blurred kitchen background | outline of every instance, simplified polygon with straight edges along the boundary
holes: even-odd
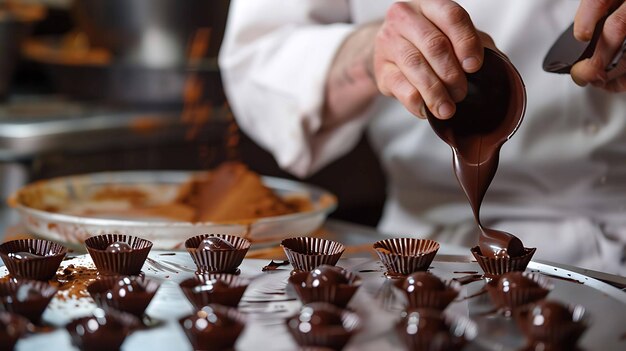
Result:
[[[230,113],[222,88],[216,60],[227,16],[229,1],[219,0],[0,0],[0,194],[4,200],[0,212],[0,229],[18,220],[4,202],[8,195],[26,183],[51,177],[92,172],[143,169],[177,169],[188,170],[209,169],[228,159],[240,159],[259,174],[293,178],[278,168],[272,157],[239,131]],[[385,194],[384,177],[365,137],[354,151],[304,181],[324,187],[339,196],[339,207],[332,217],[374,226],[379,219]]]

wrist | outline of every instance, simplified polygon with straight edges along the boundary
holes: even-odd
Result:
[[[334,60],[326,80],[326,86],[324,110],[324,120],[323,127],[333,127],[359,115],[379,93],[376,84],[373,72],[373,62],[374,38],[380,26],[380,22],[368,24],[358,28],[348,37],[340,48]]]

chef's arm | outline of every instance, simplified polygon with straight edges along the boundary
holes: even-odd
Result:
[[[375,22],[360,27],[347,37],[339,49],[328,72],[325,86],[323,118],[324,121],[322,131],[334,127],[363,114],[374,98],[380,94],[373,75],[373,61],[374,39],[381,26],[381,22]]]
[[[348,151],[357,143],[367,122],[367,114],[351,118],[332,128],[324,128],[325,83],[332,63],[344,40],[353,33],[356,26],[350,23],[350,4],[348,0],[231,0],[226,30],[220,51],[219,62],[225,91],[237,122],[243,131],[259,145],[271,153],[281,167],[298,176],[305,176],[314,172]]]

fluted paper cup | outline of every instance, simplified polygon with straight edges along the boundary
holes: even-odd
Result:
[[[0,256],[7,268],[10,274],[14,277],[41,280],[50,280],[55,276],[56,272],[67,252],[67,248],[57,243],[48,240],[40,239],[20,239],[6,242],[0,245]],[[10,253],[26,252],[35,254],[42,257],[20,260],[9,257]]]
[[[407,304],[407,308],[412,309],[422,308],[443,311],[458,295],[461,289],[461,284],[457,281],[453,280],[444,282],[445,286],[444,290],[431,290],[423,289],[408,291],[402,288],[403,280],[398,280],[394,287],[399,290],[406,299]]]
[[[204,309],[197,311],[193,314],[184,317],[179,320],[180,325],[191,344],[194,350],[213,351],[232,350],[239,336],[242,332],[245,326],[245,319],[242,314],[235,309],[217,304],[210,304],[204,308],[217,311],[228,319],[227,323],[233,323],[229,326],[220,328],[207,328],[200,330],[195,327],[195,319],[207,318],[208,314]]]
[[[329,348],[335,350],[341,350],[361,328],[361,322],[360,318],[356,313],[346,310],[342,310],[331,304],[319,302],[302,306],[303,309],[312,306],[329,310],[330,312],[340,314],[342,322],[342,326],[332,326],[312,328],[301,328],[298,314],[286,320],[288,330],[298,345],[302,347],[316,347]]]
[[[321,238],[309,237],[295,237],[282,240],[281,244],[288,259],[295,271],[310,271],[323,264],[336,265],[336,264],[345,250],[344,245],[338,242]]]
[[[20,338],[25,335],[28,329],[28,320],[20,315],[4,311],[0,311],[0,327],[5,330],[0,330],[0,334],[4,335],[0,339],[0,350],[12,351]]]
[[[558,345],[561,349],[574,350],[578,341],[587,328],[588,324],[588,317],[584,307],[580,305],[569,305],[567,308],[571,315],[571,320],[567,322],[538,325],[534,323],[534,317],[531,312],[536,303],[532,303],[522,306],[514,311],[515,320],[519,328],[530,343],[542,343],[546,345]]]
[[[239,236],[224,234],[203,234],[189,238],[185,242],[185,246],[188,252],[191,256],[198,269],[197,273],[236,273],[244,258],[251,244],[249,240]],[[226,241],[233,245],[236,248],[233,250],[196,250],[205,238],[216,237]]]
[[[90,295],[93,299],[96,305],[106,310],[113,309],[131,314],[139,318],[143,316],[145,311],[155,295],[161,284],[157,281],[141,277],[107,276],[105,277],[100,277],[88,285],[87,290]],[[113,295],[107,296],[116,285],[120,279],[131,279],[136,281],[140,286],[144,288],[145,292],[130,292],[121,299],[113,298]]]
[[[396,325],[396,330],[400,338],[409,349],[415,351],[438,351],[461,350],[467,342],[471,341],[477,336],[478,330],[476,323],[467,317],[459,315],[447,315],[439,311],[431,309],[412,309],[403,312],[401,319]],[[431,319],[425,323],[433,322],[442,323],[443,328],[437,332],[423,331],[419,326],[420,318],[426,318]]]
[[[150,241],[137,237],[120,234],[103,234],[86,239],[85,244],[89,254],[97,268],[99,273],[105,275],[138,275],[153,245]],[[123,242],[129,245],[133,249],[129,252],[106,252],[106,248],[111,244],[116,242]]]
[[[479,246],[475,246],[470,250],[472,254],[476,259],[479,265],[484,272],[486,277],[490,278],[494,278],[511,271],[524,271],[531,260],[537,248],[524,248],[525,253],[523,255],[516,257],[488,257],[482,255]]]
[[[212,303],[230,307],[237,307],[250,282],[249,280],[232,274],[221,273],[219,274],[204,274],[182,281],[179,285],[184,294],[193,306],[198,310],[207,305]],[[210,281],[219,281],[226,284],[229,288],[223,288],[208,290],[198,288]]]
[[[330,303],[340,308],[345,308],[353,296],[361,285],[361,278],[357,275],[344,269],[342,271],[348,282],[347,284],[329,284],[316,287],[302,286],[310,273],[304,271],[295,273],[288,278],[288,282],[292,285],[296,293],[303,304],[307,304],[320,301]]]
[[[513,271],[514,272],[508,272],[502,275],[498,278],[491,281],[486,284],[486,288],[491,299],[495,306],[499,308],[505,315],[509,316],[513,310],[520,306],[540,300],[546,297],[554,286],[543,276],[533,273]],[[518,275],[524,279],[529,280],[533,285],[526,287],[520,286],[514,286],[508,287],[507,291],[501,291],[498,287],[499,280],[510,275]]]
[[[141,325],[140,321],[134,316],[127,313],[111,310],[104,310],[99,308],[93,311],[93,315],[75,319],[66,325],[66,329],[70,336],[73,345],[82,350],[119,350],[127,336]],[[107,321],[98,326],[98,328],[116,328],[106,333],[106,338],[94,335],[94,333],[86,333],[85,330],[92,321],[95,322],[105,320]]]
[[[428,269],[436,254],[440,246],[438,242],[428,239],[404,238],[392,238],[379,241],[373,244],[373,248],[381,261],[387,270],[387,276],[391,278],[400,278],[417,271],[424,271]]]
[[[39,324],[43,313],[56,293],[58,289],[52,286],[48,282],[23,279],[11,279],[11,280],[0,282],[0,303],[4,310],[18,314],[28,319],[35,324]],[[26,298],[22,297],[18,299],[19,289],[35,290],[36,294],[25,293]]]

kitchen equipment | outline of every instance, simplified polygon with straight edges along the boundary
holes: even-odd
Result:
[[[20,189],[9,201],[15,207],[22,217],[22,223],[28,231],[42,237],[66,243],[73,246],[82,246],[83,240],[94,235],[112,233],[117,233],[142,237],[153,242],[155,247],[160,249],[181,248],[185,239],[194,235],[206,233],[235,234],[244,235],[254,243],[265,242],[276,242],[287,236],[309,235],[322,225],[327,215],[336,208],[336,199],[333,195],[317,187],[293,181],[268,177],[263,178],[263,183],[280,196],[299,195],[308,197],[313,206],[313,210],[291,214],[262,218],[245,223],[218,223],[200,222],[196,223],[144,217],[136,218],[129,216],[122,219],[104,215],[93,217],[63,214],[64,208],[75,207],[82,203],[87,206],[89,195],[103,188],[109,188],[113,185],[134,186],[149,196],[151,204],[170,204],[178,193],[179,187],[193,176],[193,172],[177,171],[129,171],[127,172],[107,172],[57,178],[38,182]],[[32,205],[37,208],[56,207],[57,212],[49,212],[33,208]]]
[[[606,16],[599,20],[595,28],[592,38],[589,42],[582,42],[577,40],[574,36],[574,22],[569,26],[554,43],[546,55],[543,62],[543,67],[544,71],[554,73],[569,74],[572,66],[582,60],[590,58],[593,54],[598,41],[602,32],[603,27],[607,17]],[[606,67],[606,71],[610,71],[616,68],[619,64],[626,50],[626,39],[622,44]]]
[[[226,21],[229,3],[227,0],[114,0],[75,0],[73,11],[80,28],[86,32],[92,45],[103,47],[111,51],[119,62],[147,67],[181,67],[187,63],[191,40],[198,29],[210,29],[210,39],[208,43],[208,57],[216,57],[218,52]]]
[[[58,92],[76,99],[123,105],[178,106],[183,104],[188,83],[192,79],[201,86],[200,97],[201,101],[217,106],[222,105],[226,100],[221,84],[221,79],[216,59],[204,59],[189,65],[166,67],[153,67],[116,61],[107,50],[72,46],[67,38],[38,38],[29,40],[25,43],[23,51],[25,57],[42,65],[50,77]]]
[[[261,270],[270,260],[245,259],[240,267],[242,278],[253,278],[239,305],[239,310],[247,316],[246,329],[237,343],[237,350],[258,350],[261,344],[264,350],[293,350],[297,349],[285,326],[285,319],[295,313],[301,306],[295,295],[285,287],[291,270],[290,266],[263,274]],[[591,323],[578,345],[585,350],[622,350],[626,348],[626,340],[622,337],[624,316],[626,312],[626,294],[613,287],[584,275],[555,265],[532,262],[528,269],[547,276],[555,287],[547,297],[568,304],[580,304],[584,306]],[[195,266],[187,252],[152,251],[143,269],[146,277],[164,282],[146,312],[152,322],[152,327],[135,332],[124,344],[124,350],[192,350],[190,345],[176,322],[178,318],[192,312],[192,306],[184,297],[177,283],[194,276]],[[405,350],[392,330],[402,305],[384,276],[379,262],[368,258],[348,258],[339,260],[338,265],[362,277],[362,285],[348,305],[364,319],[364,329],[355,336],[345,350]],[[494,308],[487,296],[479,293],[484,287],[484,281],[476,281],[462,286],[458,299],[447,308],[449,315],[463,315],[471,318],[478,324],[478,336],[464,350],[493,350],[510,351],[522,349],[524,340],[514,321],[490,312]],[[90,298],[54,298],[44,316],[45,320],[55,326],[62,326],[71,319],[89,314],[96,307]],[[431,272],[443,279],[459,278],[480,268],[469,256],[438,255],[433,262]],[[35,334],[19,341],[19,351],[39,350],[50,346],[59,351],[74,350],[64,328],[59,328],[47,333]],[[63,262],[61,266],[93,267],[89,256],[83,255]],[[0,276],[6,274],[6,267],[0,267]]]
[[[21,5],[11,2],[4,3],[0,1],[0,99],[7,94],[9,86],[20,52],[20,46],[23,40],[30,32],[32,23],[42,18],[45,13],[43,7],[35,5]]]
[[[467,75],[468,91],[466,98],[456,105],[456,114],[447,120],[438,119],[427,110],[429,122],[436,134],[451,147],[453,154],[453,167],[458,180],[469,201],[480,230],[478,258],[487,256],[486,261],[490,261],[493,256],[498,261],[503,255],[519,257],[520,260],[511,260],[510,265],[505,270],[519,270],[513,266],[517,261],[523,267],[526,261],[521,260],[523,256],[533,255],[530,251],[524,249],[522,242],[515,236],[505,232],[483,227],[480,220],[480,207],[486,192],[498,168],[500,148],[515,132],[520,126],[526,105],[526,92],[521,76],[509,60],[503,54],[485,47],[483,65],[479,71]],[[500,268],[501,262],[485,263]]]

